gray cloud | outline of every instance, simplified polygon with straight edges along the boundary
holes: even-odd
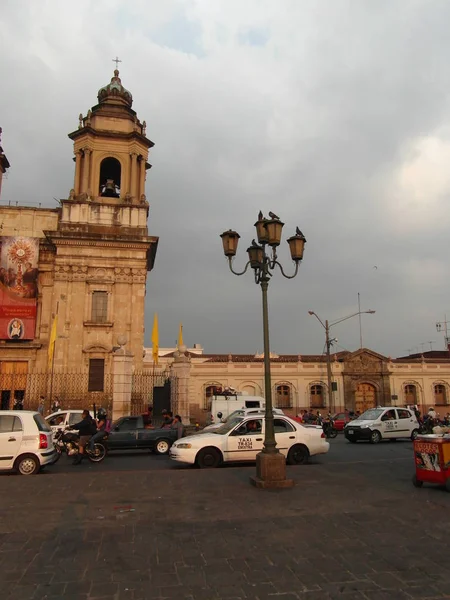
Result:
[[[284,219],[287,238],[298,224],[309,240],[298,279],[285,282],[277,272],[270,286],[271,343],[276,352],[309,353],[322,352],[324,337],[319,324],[307,314],[308,308],[331,320],[357,311],[357,292],[361,293],[363,308],[376,308],[377,315],[364,317],[364,342],[375,350],[393,356],[430,339],[443,344],[433,325],[447,310],[446,258],[450,183],[445,157],[450,155],[449,70],[450,41],[446,30],[450,17],[450,6],[445,1],[376,2],[258,2],[210,1],[158,2],[86,1],[78,3],[7,1],[2,5],[0,50],[3,58],[1,108],[4,148],[12,165],[1,202],[38,203],[53,207],[53,197],[67,197],[73,179],[72,149],[66,133],[76,128],[78,114],[95,104],[97,90],[111,77],[113,55],[120,54],[122,83],[133,92],[135,110],[148,124],[147,133],[156,144],[149,161],[154,164],[147,181],[147,195],[151,204],[149,230],[161,239],[155,267],[148,280],[146,331],[149,345],[153,312],[159,313],[161,345],[173,345],[182,320],[187,344],[202,343],[209,352],[255,352],[262,349],[261,296],[251,277],[233,277],[223,256],[219,234],[232,226],[242,235],[237,263],[243,265],[258,211],[273,210]],[[339,343],[351,350],[359,345],[358,319],[336,326]],[[286,268],[290,268],[286,243],[279,250]]]

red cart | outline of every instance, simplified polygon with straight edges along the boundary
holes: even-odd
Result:
[[[443,486],[450,492],[450,435],[443,435],[434,434],[430,435],[418,435],[414,441],[415,471],[413,478],[413,484],[417,487],[422,487],[424,482],[436,484]]]

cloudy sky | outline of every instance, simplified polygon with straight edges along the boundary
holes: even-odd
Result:
[[[0,124],[3,128],[2,144],[12,166],[1,199],[27,205],[57,206],[53,198],[65,198],[73,184],[72,144],[65,134],[77,128],[79,115],[96,103],[97,90],[109,81],[114,65],[110,60],[119,55],[122,82],[133,94],[135,109],[155,144],[149,161],[154,165],[147,179],[150,234],[161,236],[155,269],[148,277],[146,342],[149,346],[153,313],[159,313],[161,347],[174,345],[181,320],[186,344],[201,343],[207,352],[260,352],[262,348],[261,293],[250,274],[237,278],[229,272],[218,235],[229,227],[242,235],[235,267],[243,266],[258,212],[275,211],[285,223],[285,239],[299,226],[308,240],[299,276],[290,282],[276,272],[269,287],[271,347],[277,353],[322,353],[325,333],[307,310],[314,310],[324,319],[335,320],[357,311],[357,293],[361,293],[361,307],[378,311],[363,318],[364,345],[386,355],[399,356],[412,349],[444,348],[443,334],[436,333],[435,322],[450,316],[448,262],[450,207],[450,3],[446,0],[82,0],[3,0],[0,15],[0,45],[1,67]],[[357,317],[333,328],[340,350],[360,347]],[[278,252],[287,270],[293,268],[285,241]]]

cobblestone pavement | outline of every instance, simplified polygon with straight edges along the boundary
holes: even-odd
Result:
[[[94,468],[47,472],[36,477],[0,476],[0,597],[17,600],[63,598],[68,600],[121,599],[238,600],[326,600],[335,598],[369,600],[429,598],[450,598],[450,572],[449,568],[450,494],[438,488],[415,489],[411,484],[413,465],[411,446],[389,445],[393,450],[389,461],[364,460],[367,450],[354,448],[355,461],[332,463],[320,458],[309,466],[287,468],[297,485],[293,490],[271,492],[254,489],[247,480],[255,467],[236,467],[207,471],[173,468],[151,471],[101,471]]]

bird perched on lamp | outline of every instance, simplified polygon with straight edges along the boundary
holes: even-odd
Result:
[[[268,213],[270,218],[274,220],[280,220],[280,219],[277,215],[272,212],[270,212]]]

